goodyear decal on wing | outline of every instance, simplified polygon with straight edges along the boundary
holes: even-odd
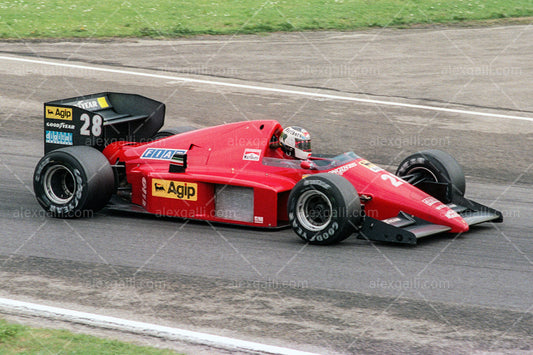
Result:
[[[92,111],[102,109],[108,108],[109,104],[106,98],[107,97],[100,97],[91,99],[83,100],[79,100],[73,105],[83,109]]]
[[[46,106],[45,109],[45,117],[48,119],[72,120],[72,109],[70,108],[60,107],[50,106]]]
[[[184,154],[188,151],[187,150],[179,149],[171,149],[153,148],[149,148],[145,150],[141,156],[142,159],[166,160],[172,160],[172,159],[175,154]]]
[[[57,129],[61,130],[64,129],[73,130],[75,129],[75,125],[66,123],[64,122],[53,122],[47,121],[46,123],[46,127],[54,128]]]
[[[185,182],[160,179],[152,179],[152,195],[157,197],[170,198],[191,201],[197,201],[197,195],[198,187],[196,183]]]
[[[73,145],[73,134],[68,132],[46,131],[45,134],[45,142],[47,143],[65,145]]]

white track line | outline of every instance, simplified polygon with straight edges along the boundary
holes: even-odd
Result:
[[[195,344],[207,345],[232,351],[238,351],[259,352],[269,354],[306,355],[313,355],[312,353],[236,339],[175,328],[153,324],[100,315],[76,311],[60,308],[2,298],[0,298],[0,310],[7,313],[19,315],[34,316],[64,321],[96,327],[124,331],[132,333],[145,335],[172,340],[177,340]]]
[[[469,115],[482,117],[506,119],[528,121],[533,122],[533,118],[529,117],[482,112],[467,110],[455,109],[443,107],[413,104],[389,101],[360,98],[339,95],[275,88],[264,86],[240,84],[227,82],[198,79],[169,75],[165,75],[126,70],[106,68],[100,67],[59,62],[4,56],[0,56],[0,60],[5,60],[38,64],[86,70],[145,77],[168,80],[173,80],[191,83],[205,84],[251,90],[303,96],[326,99],[348,101],[390,106],[434,111]]]

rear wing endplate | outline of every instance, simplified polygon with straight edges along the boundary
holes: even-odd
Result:
[[[140,95],[108,92],[51,101],[44,104],[44,139],[45,153],[65,146],[86,145],[102,150],[109,144],[116,141],[126,141],[139,142],[150,139],[164,124],[165,107],[163,103],[150,99]]]

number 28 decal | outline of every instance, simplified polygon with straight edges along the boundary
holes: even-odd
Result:
[[[83,124],[80,130],[80,135],[88,136],[92,135],[97,137],[101,135],[102,133],[103,118],[99,115],[94,115],[91,120],[90,116],[84,112],[80,117],[80,119],[83,123]]]
[[[405,182],[399,178],[393,176],[388,174],[382,174],[381,177],[381,179],[385,181],[389,181],[394,187],[398,187],[402,185]]]

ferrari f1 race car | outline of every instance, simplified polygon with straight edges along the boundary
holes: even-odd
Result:
[[[160,130],[164,122],[165,104],[138,95],[106,92],[91,95],[53,101],[44,104],[44,140],[45,154],[35,168],[33,184],[36,197],[40,205],[53,216],[63,218],[87,216],[102,208],[266,228],[290,226],[299,237],[312,244],[330,244],[342,241],[353,234],[362,239],[396,243],[415,244],[419,238],[446,232],[458,234],[468,231],[470,226],[484,222],[503,222],[502,214],[498,211],[465,198],[465,178],[459,163],[446,153],[438,150],[426,150],[405,157],[394,175],[350,151],[334,156],[311,155],[309,133],[298,127],[284,128],[275,120],[238,122],[200,129],[189,127]]]

